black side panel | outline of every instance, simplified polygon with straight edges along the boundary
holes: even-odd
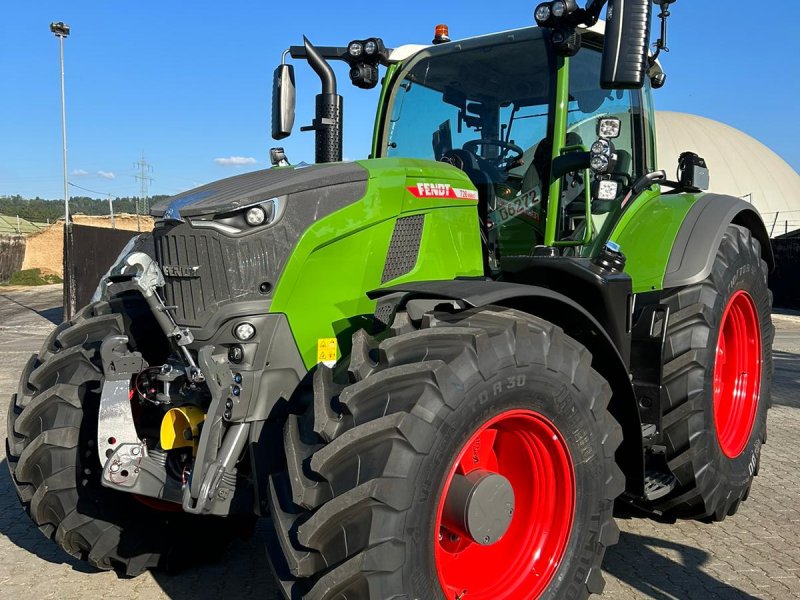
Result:
[[[418,257],[424,224],[425,215],[414,215],[412,216],[399,218],[396,222],[386,259],[381,281],[384,284],[412,271],[416,265]]]
[[[742,225],[750,229],[761,245],[762,257],[767,263],[770,270],[774,268],[774,258],[766,229],[760,216],[752,205],[738,198],[714,194],[705,194],[689,211],[674,243],[665,275],[664,288],[671,288],[694,284],[704,280],[711,272],[713,262],[725,232],[731,223]]]
[[[598,268],[588,259],[568,257],[517,257],[512,256],[500,258],[505,281],[543,287],[560,293],[569,298],[573,299],[595,317],[612,339],[626,365],[630,365],[631,329],[630,317],[632,297],[632,285],[630,276],[623,272],[608,272]]]
[[[637,404],[628,370],[614,343],[599,322],[581,306],[566,296],[541,287],[477,279],[415,282],[376,290],[369,293],[369,297],[379,299],[377,312],[383,308],[380,298],[400,308],[412,299],[439,299],[458,300],[471,307],[495,305],[518,309],[543,318],[559,326],[569,335],[581,343],[593,354],[592,366],[607,380],[613,391],[613,397],[608,409],[623,428],[624,439],[616,454],[617,461],[626,476],[626,492],[639,497],[644,493],[644,459],[641,423]]]

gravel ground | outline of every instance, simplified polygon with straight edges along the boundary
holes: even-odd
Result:
[[[795,445],[800,425],[800,316],[776,315],[774,404],[769,417],[769,443],[764,447],[761,472],[753,487],[751,496],[736,516],[716,525],[686,522],[669,525],[636,518],[620,519],[621,543],[608,552],[605,563],[607,585],[604,599],[775,599],[800,598],[800,467]],[[234,544],[223,563],[192,569],[174,576],[155,571],[134,579],[120,579],[114,573],[98,572],[68,556],[38,532],[18,505],[5,465],[0,466],[0,598],[61,599],[104,597],[135,599],[211,600],[217,598],[279,600],[280,596],[265,559],[263,529],[259,529],[251,539]],[[34,289],[0,289],[0,396],[0,423],[5,423],[8,397],[16,390],[18,375],[31,352],[37,351],[43,338],[61,317],[61,286],[47,286]]]

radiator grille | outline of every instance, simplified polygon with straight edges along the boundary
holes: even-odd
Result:
[[[175,317],[180,325],[191,327],[202,327],[221,306],[233,302],[267,299],[259,291],[260,283],[271,282],[274,286],[275,278],[282,268],[284,259],[275,254],[274,239],[254,236],[249,238],[231,239],[213,231],[192,229],[185,224],[168,229],[155,231],[154,235],[157,260],[164,271],[166,284],[164,290],[165,300],[168,305],[176,306]]]

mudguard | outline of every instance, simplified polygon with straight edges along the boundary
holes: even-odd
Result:
[[[675,240],[667,266],[664,281],[664,289],[689,285],[703,281],[711,272],[713,263],[724,234],[729,224],[736,224],[748,228],[761,243],[762,257],[767,263],[770,271],[774,268],[774,257],[766,228],[757,210],[750,204],[738,198],[714,194],[706,194],[695,203],[687,214]]]
[[[413,282],[368,292],[369,297],[378,300],[378,312],[388,305],[394,310],[404,307],[411,300],[428,299],[457,300],[469,307],[494,305],[517,309],[547,320],[559,326],[569,335],[584,345],[593,355],[592,366],[607,380],[614,393],[608,409],[623,428],[623,441],[616,453],[617,462],[626,476],[626,491],[633,496],[642,496],[644,488],[644,455],[641,424],[638,407],[628,371],[623,359],[610,337],[598,321],[584,308],[566,296],[542,287],[480,279],[457,279],[453,280]]]

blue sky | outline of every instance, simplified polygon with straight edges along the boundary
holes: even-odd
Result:
[[[301,43],[303,33],[318,45],[344,45],[349,39],[382,36],[388,46],[430,42],[435,24],[448,23],[454,38],[531,25],[535,1],[500,2],[407,0],[401,3],[365,2],[212,2],[204,0],[181,2],[70,0],[9,1],[0,8],[3,27],[0,44],[0,193],[55,198],[62,196],[58,46],[48,27],[52,20],[63,20],[73,28],[66,45],[67,109],[70,180],[78,185],[117,196],[138,194],[134,165],[143,152],[153,167],[151,193],[172,194],[205,182],[268,165],[270,110],[271,74],[286,46]],[[696,113],[723,121],[761,140],[800,172],[800,127],[795,113],[800,87],[793,40],[800,15],[800,4],[790,1],[768,4],[739,1],[681,0],[673,4],[669,43],[672,52],[663,59],[670,81],[656,96],[657,109]],[[350,86],[344,67],[337,67],[345,97],[345,157],[362,159],[368,153],[377,91],[365,92]],[[299,133],[299,126],[309,124],[318,82],[306,64],[297,66],[298,108],[296,133],[283,143],[292,161],[313,161],[313,133]],[[250,157],[257,162],[241,166],[221,165],[215,159]],[[744,15],[745,8],[770,15]]]

